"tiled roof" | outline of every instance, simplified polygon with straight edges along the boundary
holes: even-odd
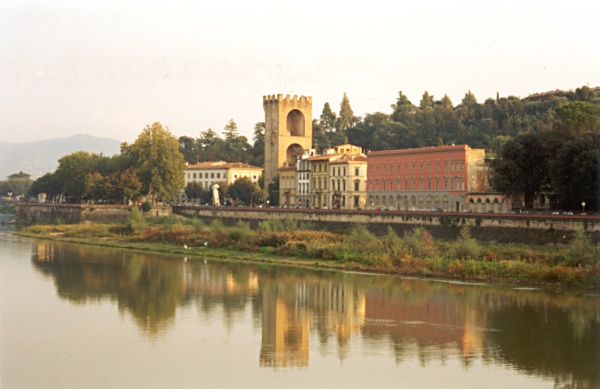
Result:
[[[339,156],[330,162],[333,164],[337,163],[356,162],[367,162],[367,158],[365,155],[361,154],[344,154]]]
[[[463,151],[471,148],[467,145],[454,145],[450,146],[446,146],[428,147],[419,148],[399,149],[394,150],[372,151],[366,155],[374,157],[377,156],[393,155],[397,155],[419,153],[435,153],[455,151]]]
[[[220,169],[241,168],[258,169],[263,169],[263,168],[250,165],[242,163],[234,162],[232,163],[228,163],[224,161],[213,161],[211,162],[203,162],[195,164],[185,166],[183,170],[197,170]]]

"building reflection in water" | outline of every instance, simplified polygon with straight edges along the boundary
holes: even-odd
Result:
[[[254,321],[261,326],[261,344],[257,359],[261,367],[276,369],[305,368],[310,364],[310,352],[319,346],[336,352],[340,361],[351,355],[353,342],[360,340],[365,347],[391,347],[397,363],[416,356],[423,365],[436,358],[443,361],[450,355],[458,357],[467,368],[475,358],[480,358],[486,362],[512,366],[533,375],[600,384],[600,373],[596,371],[600,358],[594,347],[600,343],[600,299],[450,284],[406,279],[325,272],[314,272],[290,268],[183,260],[136,253],[40,241],[31,256],[37,270],[54,278],[59,297],[77,303],[106,299],[118,303],[119,311],[130,313],[142,332],[152,337],[167,330],[169,324],[174,322],[178,307],[194,304],[206,315],[222,312],[228,330],[235,325],[250,304]]]

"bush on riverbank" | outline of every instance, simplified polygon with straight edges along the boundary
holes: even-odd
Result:
[[[317,231],[292,219],[269,219],[264,221],[255,229],[250,228],[249,224],[241,221],[230,227],[225,226],[217,218],[208,225],[198,218],[188,219],[175,217],[141,220],[133,211],[130,220],[124,223],[77,225],[32,226],[23,231],[38,235],[92,240],[100,238],[104,241],[148,243],[172,245],[174,251],[185,249],[191,254],[207,252],[199,250],[224,248],[239,251],[320,261],[336,267],[394,273],[415,276],[426,276],[478,280],[499,281],[530,284],[549,283],[570,286],[591,286],[596,282],[600,271],[600,247],[592,243],[583,229],[568,246],[541,246],[494,244],[481,244],[471,237],[469,227],[463,227],[456,241],[435,241],[425,228],[418,227],[400,237],[390,227],[385,235],[379,238],[370,232],[365,225],[355,225],[345,234]]]

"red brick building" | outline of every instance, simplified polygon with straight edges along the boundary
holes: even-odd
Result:
[[[367,178],[368,192],[368,207],[372,209],[379,208],[398,210],[426,211],[437,210],[452,211],[456,212],[466,210],[465,196],[469,192],[486,192],[488,188],[487,179],[488,167],[485,161],[485,149],[471,149],[468,145],[446,146],[370,152],[367,156],[368,164]]]

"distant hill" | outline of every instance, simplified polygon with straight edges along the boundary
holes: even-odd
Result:
[[[120,152],[120,141],[112,139],[96,137],[88,135],[79,134],[69,137],[52,139],[48,140],[25,143],[14,143],[0,142],[0,180],[4,180],[8,175],[22,171],[31,175],[31,179],[35,179],[49,172],[53,172],[57,168],[59,158],[77,151],[86,151],[111,156]]]

